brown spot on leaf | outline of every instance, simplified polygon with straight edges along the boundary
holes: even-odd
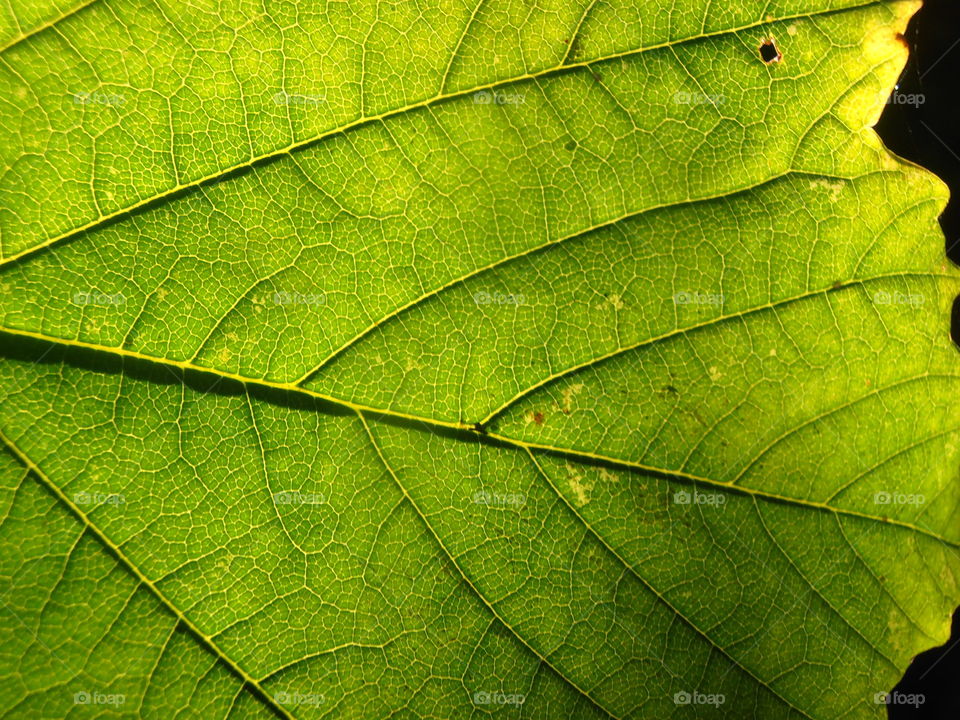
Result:
[[[541,411],[531,411],[526,412],[524,416],[527,424],[534,423],[539,426],[543,424],[545,419],[545,414]]]

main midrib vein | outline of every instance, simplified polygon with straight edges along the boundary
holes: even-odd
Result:
[[[68,348],[80,348],[123,358],[128,358],[171,369],[202,374],[241,383],[246,386],[305,396],[356,412],[398,420],[418,423],[430,428],[470,432],[472,427],[469,423],[448,421],[355,402],[309,389],[290,382],[279,382],[261,378],[254,378],[214,368],[196,365],[191,362],[155,357],[120,348],[112,348],[83,341],[58,338],[33,331],[0,327],[0,332],[41,341]],[[732,484],[682,471],[663,468],[583,450],[534,442],[492,432],[471,430],[476,438],[488,438],[522,450],[534,450],[558,454],[583,461],[605,463],[644,473],[654,474],[690,483],[698,483],[769,501],[784,503],[799,507],[864,519],[904,528],[929,537],[951,547],[960,548],[960,542],[948,539],[930,530],[905,522],[848,509],[834,507],[826,503],[792,497]],[[912,273],[898,273],[888,276],[880,276],[849,281],[837,290],[828,288],[808,293],[776,303],[763,305],[732,316],[722,316],[696,326],[682,328],[645,341],[647,345],[728,319],[801,299],[852,288],[872,280],[908,275]],[[636,343],[632,348],[645,346]]]
[[[295,141],[284,147],[256,156],[190,181],[172,186],[156,194],[109,213],[103,214],[89,222],[0,259],[0,268],[125,216],[163,201],[167,201],[185,191],[218,181],[229,175],[310,147],[326,139],[372,123],[481,91],[538,79],[579,68],[585,68],[612,60],[636,56],[645,53],[710,38],[734,34],[777,23],[849,12],[875,5],[882,4],[883,0],[868,0],[862,3],[843,8],[787,15],[777,18],[759,20],[742,26],[689,36],[571,63],[562,62],[549,68],[487,83],[448,93],[443,93],[374,115],[364,116],[300,141]]]
[[[259,682],[219,647],[213,638],[205,633],[190,620],[185,613],[158,588],[123,551],[121,547],[112,541],[64,492],[29,456],[25,451],[0,428],[0,440],[20,461],[84,526],[97,540],[115,556],[122,566],[126,568],[164,607],[168,609],[193,637],[221,662],[245,685],[253,689],[254,693],[265,706],[275,713],[288,720],[296,720],[295,716],[275,701]]]

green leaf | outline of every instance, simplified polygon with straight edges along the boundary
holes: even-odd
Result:
[[[906,59],[898,37],[917,2],[852,0],[596,1],[312,4],[98,0],[85,5],[36,3],[0,14],[0,332],[0,519],[0,707],[5,717],[174,717],[883,718],[882,701],[915,652],[943,641],[960,592],[959,367],[947,326],[959,275],[947,266],[936,221],[947,192],[933,176],[888,154],[871,128]],[[758,46],[773,37],[784,60],[765,65]]]

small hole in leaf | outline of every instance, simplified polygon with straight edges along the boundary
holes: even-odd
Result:
[[[769,65],[781,61],[783,56],[776,46],[773,38],[766,38],[759,47],[760,56],[763,62]]]

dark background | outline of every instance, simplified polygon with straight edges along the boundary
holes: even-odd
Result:
[[[960,101],[960,0],[926,0],[922,9],[915,15],[907,30],[906,39],[910,47],[910,57],[894,94],[901,97],[920,94],[924,99],[923,104],[889,103],[876,129],[888,147],[897,154],[934,172],[950,186],[953,197],[941,221],[946,237],[947,255],[956,263],[960,264]]]
[[[897,154],[934,172],[950,186],[952,198],[941,220],[946,240],[946,254],[955,263],[960,264],[960,0],[928,0],[912,21],[905,36],[910,48],[910,58],[895,93],[901,96],[920,95],[925,99],[920,105],[890,102],[876,128],[886,145]],[[960,720],[960,607],[953,615],[952,635],[945,644],[917,655],[894,691],[903,695],[923,694],[923,704],[888,704],[888,716],[891,720],[912,719]],[[951,331],[954,341],[960,344],[960,302],[955,301]]]

